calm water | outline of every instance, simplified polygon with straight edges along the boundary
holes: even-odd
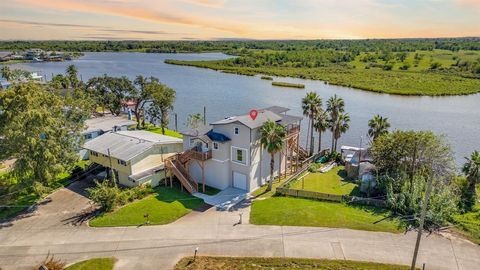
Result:
[[[270,81],[261,80],[258,76],[254,77],[227,74],[210,70],[191,67],[164,64],[164,59],[193,60],[211,60],[229,58],[221,53],[197,54],[154,54],[132,53],[86,53],[84,57],[70,62],[51,63],[37,63],[19,64],[15,66],[42,73],[50,80],[51,74],[63,73],[68,65],[75,64],[84,80],[104,74],[115,76],[124,75],[132,79],[139,74],[156,77],[177,91],[177,98],[174,110],[178,115],[179,129],[184,129],[185,118],[190,114],[203,112],[203,106],[207,106],[207,121],[214,121],[229,116],[246,113],[251,109],[277,105],[292,108],[291,114],[301,115],[301,99],[307,91],[317,91],[325,101],[335,93],[345,100],[347,112],[351,115],[350,128],[338,144],[359,145],[362,137],[365,144],[368,120],[377,113],[389,118],[393,129],[432,130],[447,137],[451,143],[458,162],[463,162],[463,158],[475,149],[480,150],[480,95],[449,97],[405,97],[367,92],[338,86],[327,85],[320,81],[315,81],[287,78],[278,78],[282,81],[306,84],[304,89],[273,87]],[[331,135],[327,132],[323,137],[324,145],[328,147]],[[302,122],[305,138],[307,121]]]

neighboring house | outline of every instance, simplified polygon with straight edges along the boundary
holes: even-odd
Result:
[[[197,130],[184,132],[183,147],[185,151],[179,158],[180,160],[173,164],[173,171],[177,178],[183,178],[220,189],[224,189],[228,187],[233,187],[250,192],[265,184],[270,174],[270,155],[260,144],[260,129],[267,120],[272,120],[287,128],[288,133],[284,149],[275,155],[275,176],[286,173],[288,169],[293,170],[293,163],[298,162],[300,147],[298,143],[302,117],[287,115],[288,108],[274,106],[258,110],[258,117],[253,121],[248,114],[239,116],[229,117],[219,121],[211,123],[211,126],[203,127]],[[186,170],[189,175],[183,176],[178,174]]]
[[[133,126],[137,124],[137,122],[120,117],[109,115],[98,117],[85,120],[86,129],[82,133],[83,138],[85,143],[103,134],[114,131],[127,131],[128,127]],[[82,159],[88,159],[88,151],[84,150],[80,150],[80,155]]]
[[[146,183],[150,183],[153,186],[157,186],[160,180],[165,178],[164,163],[166,159],[182,151],[183,145],[182,139],[175,138],[146,131],[134,130],[136,131],[122,131],[107,133],[89,141],[84,144],[84,148],[89,151],[89,158],[91,161],[107,168],[111,168],[119,184],[130,187]]]

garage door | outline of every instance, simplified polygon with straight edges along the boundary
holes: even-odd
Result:
[[[236,172],[233,172],[233,186],[240,189],[247,190],[247,176],[244,174]]]

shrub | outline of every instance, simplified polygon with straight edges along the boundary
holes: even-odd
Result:
[[[150,184],[142,185],[136,187],[130,188],[121,189],[115,186],[111,186],[111,182],[107,181],[100,182],[96,181],[96,187],[87,189],[90,198],[96,203],[101,206],[104,211],[109,212],[113,210],[118,207],[122,206],[128,203],[145,197],[154,192],[154,191]]]
[[[110,181],[104,181],[100,182],[96,181],[96,187],[90,188],[87,189],[90,199],[99,205],[105,211],[109,212],[116,208],[119,202],[121,203],[124,202],[124,198],[121,198],[122,194],[120,189],[116,186],[111,186]]]
[[[51,188],[48,187],[43,185],[42,183],[38,182],[34,182],[32,186],[33,191],[38,197],[42,197],[47,194],[50,193],[51,189]]]
[[[452,182],[453,187],[455,190],[459,199],[458,205],[459,209],[462,213],[465,213],[472,210],[472,209],[475,204],[476,199],[475,198],[475,193],[472,193],[469,187],[469,182],[467,178],[462,176],[458,176],[453,179],[453,184]]]

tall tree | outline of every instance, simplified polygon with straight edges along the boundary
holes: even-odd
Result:
[[[127,77],[111,77],[104,75],[105,76],[91,78],[87,84],[87,91],[95,97],[97,104],[102,106],[106,108],[114,115],[119,115],[124,101],[135,91],[133,84]]]
[[[390,127],[390,123],[388,122],[388,118],[383,118],[383,117],[379,115],[375,115],[372,119],[369,120],[368,125],[369,127],[368,134],[372,141],[376,139],[378,137],[386,133],[388,133],[388,131]]]
[[[148,100],[152,98],[152,96],[150,92],[146,90],[146,86],[150,83],[157,83],[159,82],[158,78],[151,76],[153,77],[146,78],[142,75],[138,75],[134,80],[134,84],[137,86],[131,94],[129,98],[131,100],[135,103],[134,107],[133,112],[136,118],[137,124],[137,128],[140,128],[141,118],[142,118],[141,113],[144,109],[145,104]]]
[[[4,79],[8,81],[12,79],[12,73],[11,69],[7,66],[6,65],[1,68],[1,74]]]
[[[334,96],[330,97],[328,101],[327,102],[327,112],[329,113],[330,117],[329,121],[330,123],[330,127],[332,134],[332,138],[331,147],[332,151],[334,151],[335,135],[337,133],[335,129],[336,128],[336,124],[338,121],[339,114],[344,112],[344,110],[345,104],[343,99],[339,97],[335,94]]]
[[[6,91],[0,92],[0,139],[0,159],[15,157],[16,159],[13,172],[20,181],[36,181],[46,185],[57,177],[59,173],[64,172],[78,159],[77,151],[79,147],[79,131],[83,125],[83,121],[68,117],[64,111],[69,109],[63,98],[37,84],[30,82],[30,83],[14,85]]]
[[[455,166],[452,152],[449,144],[444,139],[444,137],[435,135],[432,131],[400,131],[398,130],[393,132],[382,135],[375,140],[372,144],[371,150],[377,170],[382,174],[391,176],[400,175],[407,175],[407,177],[400,177],[398,178],[410,180],[409,188],[413,188],[413,182],[416,175],[426,179],[433,172],[436,178],[442,178],[453,174]],[[394,193],[399,192],[399,188],[404,183],[395,183],[394,181],[393,186]]]
[[[349,129],[350,115],[349,117],[348,113],[343,113],[343,112],[338,115],[338,116],[335,123],[334,124],[334,131],[335,129],[334,137],[335,141],[334,146],[334,151],[337,151],[337,143],[343,133],[344,133]]]
[[[480,152],[476,151],[474,151],[471,155],[470,157],[466,157],[467,162],[464,164],[463,169],[462,169],[468,180],[468,191],[470,200],[470,204],[468,205],[470,208],[475,204],[478,194],[476,194],[476,183],[480,181]]]
[[[321,98],[317,93],[313,92],[310,92],[306,94],[306,95],[302,100],[302,106],[303,114],[309,118],[309,138],[310,142],[309,153],[311,155],[313,155],[314,149],[314,141],[313,137],[314,125],[314,121],[315,115],[321,111],[322,104],[322,100]],[[308,137],[307,140],[308,142]]]
[[[275,154],[282,150],[284,145],[284,141],[286,137],[286,130],[284,126],[278,124],[271,120],[269,120],[263,124],[260,130],[261,136],[260,138],[261,144],[267,151],[270,155],[271,160],[270,161],[270,177],[267,189],[267,191],[271,191],[272,189],[274,174]]]
[[[173,106],[175,101],[176,94],[175,90],[163,84],[157,82],[153,82],[146,85],[146,90],[152,97],[149,111],[153,111],[154,113],[159,115],[160,121],[160,125],[162,129],[162,134],[165,134],[165,128],[168,127],[169,121],[169,111],[173,110]]]
[[[328,115],[325,111],[321,110],[315,117],[314,126],[315,129],[318,133],[318,152],[322,151],[321,150],[322,137],[322,133],[326,131],[329,126],[328,119]]]
[[[68,79],[70,83],[70,87],[74,88],[79,86],[80,81],[78,79],[78,71],[74,64],[70,65],[66,68],[66,74]]]

